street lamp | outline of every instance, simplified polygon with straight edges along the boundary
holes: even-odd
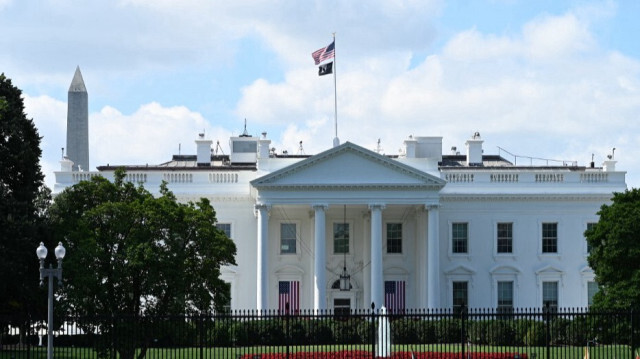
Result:
[[[53,268],[53,264],[50,264],[49,268],[45,268],[44,262],[47,256],[48,250],[41,241],[39,247],[35,250],[40,263],[40,285],[43,285],[44,278],[48,276],[48,328],[47,359],[53,359],[53,279],[54,277],[58,279],[58,284],[62,285],[62,261],[66,253],[67,252],[60,241],[54,251],[58,264],[57,268]]]

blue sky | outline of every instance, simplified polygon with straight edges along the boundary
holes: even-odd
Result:
[[[306,1],[262,0],[213,1],[209,0],[92,0],[0,0],[0,68],[24,93],[27,114],[33,118],[43,137],[43,170],[51,187],[65,141],[67,91],[77,65],[81,68],[90,98],[90,167],[107,164],[154,164],[166,161],[181,148],[182,153],[195,153],[194,138],[202,131],[228,151],[228,137],[242,132],[245,117],[248,131],[255,136],[266,130],[276,150],[296,153],[301,140],[307,155],[330,148],[333,137],[333,77],[319,77],[310,53],[330,43],[332,32],[336,32],[339,139],[374,149],[379,138],[386,154],[397,154],[407,136],[443,136],[444,151],[455,145],[459,150],[475,131],[482,134],[485,154],[498,154],[498,146],[523,156],[575,161],[586,166],[593,156],[599,166],[614,146],[618,170],[626,171],[629,186],[640,187],[640,49],[638,45],[640,1],[465,0],[451,1],[430,0]]]

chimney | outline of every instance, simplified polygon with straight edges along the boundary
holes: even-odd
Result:
[[[265,159],[269,158],[270,147],[271,140],[268,140],[266,136],[267,136],[267,132],[262,132],[262,137],[259,141],[259,158],[261,159]]]
[[[415,158],[416,154],[417,140],[414,139],[412,135],[410,135],[408,139],[404,141],[405,146],[406,158]]]
[[[195,140],[197,148],[197,166],[211,166],[211,148],[213,141],[211,140],[206,140],[204,137],[204,133],[200,133],[198,139]]]
[[[618,161],[611,160],[607,160],[603,162],[603,171],[606,172],[615,172],[615,165],[617,162]]]
[[[61,172],[72,172],[74,163],[66,156],[64,156],[62,160],[60,162],[61,168]]]
[[[479,132],[475,132],[471,139],[467,140],[465,144],[467,151],[467,162],[468,166],[480,166],[483,162],[482,157],[483,153],[482,146],[483,141],[480,136]]]

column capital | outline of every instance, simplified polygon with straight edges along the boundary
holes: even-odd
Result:
[[[268,215],[270,211],[272,206],[271,205],[263,204],[255,204],[254,209],[254,215],[257,216],[258,216],[259,213],[266,210]]]
[[[324,211],[328,209],[328,204],[324,203],[315,203],[310,205],[315,211],[320,210]]]
[[[371,210],[384,210],[386,206],[385,204],[377,203],[372,203],[368,205],[368,208]]]
[[[438,203],[431,203],[429,204],[425,204],[424,207],[425,209],[430,211],[432,210],[436,210],[440,209],[441,205]]]
[[[254,210],[270,210],[272,206],[267,204],[255,204],[254,208],[256,209]]]

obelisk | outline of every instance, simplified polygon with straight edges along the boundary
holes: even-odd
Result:
[[[89,149],[88,126],[88,94],[78,65],[68,91],[67,133],[66,153],[68,158],[74,162],[73,171],[83,170],[84,171],[89,171]]]

